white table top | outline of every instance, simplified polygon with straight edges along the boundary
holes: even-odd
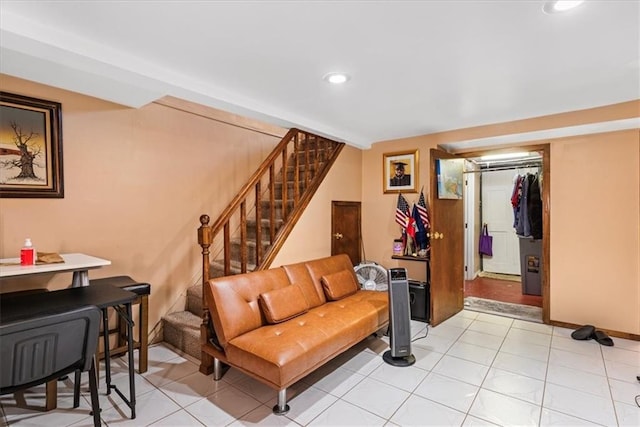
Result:
[[[60,254],[65,261],[64,263],[42,264],[31,266],[19,266],[20,258],[12,258],[0,259],[0,263],[18,263],[18,265],[0,265],[0,278],[43,273],[86,270],[100,267],[110,265],[111,261],[79,253],[74,253],[70,254]]]

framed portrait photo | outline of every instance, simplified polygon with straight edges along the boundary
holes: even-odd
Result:
[[[64,198],[62,155],[61,103],[43,100],[0,91],[0,198]]]
[[[417,192],[418,184],[418,150],[388,153],[383,153],[383,193],[408,193]]]

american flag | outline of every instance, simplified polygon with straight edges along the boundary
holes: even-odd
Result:
[[[428,211],[424,195],[422,189],[421,191],[418,202],[416,206],[417,206],[419,216],[423,223],[425,228],[427,229],[430,227],[430,223]]]
[[[407,203],[406,199],[399,193],[398,198],[397,206],[395,214],[395,220],[398,224],[404,228],[406,228],[410,215],[408,201]]]

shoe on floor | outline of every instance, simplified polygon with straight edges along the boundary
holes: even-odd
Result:
[[[604,332],[599,330],[594,332],[594,337],[597,342],[602,345],[608,346],[612,346],[614,345],[613,340]]]
[[[595,327],[591,325],[585,325],[572,332],[571,336],[573,339],[580,340],[588,340],[594,338],[595,338]]]

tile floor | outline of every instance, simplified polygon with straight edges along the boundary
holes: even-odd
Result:
[[[237,425],[343,426],[348,425],[375,426],[493,426],[576,426],[581,425],[640,426],[640,409],[634,401],[640,390],[636,377],[640,372],[640,342],[614,338],[615,347],[604,347],[593,341],[576,341],[569,338],[572,330],[480,313],[464,311],[424,334],[426,324],[412,321],[413,349],[417,362],[411,367],[393,367],[383,362],[382,355],[388,348],[386,338],[369,338],[288,389],[290,412],[285,416],[274,416],[271,411],[278,395],[275,391],[232,369],[218,383],[199,373],[197,361],[161,343],[150,348],[149,372],[136,376],[138,417],[134,420],[128,419],[129,411],[116,394],[105,396],[103,380],[100,389],[103,425],[112,426],[214,426]],[[42,388],[31,389],[16,401],[13,395],[1,396],[2,424],[33,426],[90,426],[88,391],[80,408],[72,409],[71,383],[67,382],[59,385],[58,409],[47,413],[37,410],[44,402]],[[114,360],[115,382],[127,390],[127,377],[123,359]]]

